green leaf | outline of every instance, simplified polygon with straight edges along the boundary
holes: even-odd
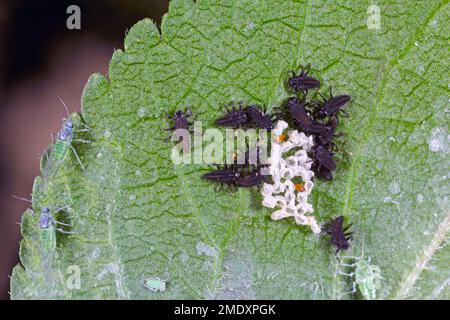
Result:
[[[381,30],[367,28],[368,1],[260,1],[171,0],[169,12],[163,19],[160,31],[148,18],[139,22],[126,35],[124,51],[116,50],[111,60],[108,78],[95,73],[88,81],[82,98],[82,117],[92,131],[86,134],[94,143],[74,145],[86,169],[84,174],[72,154],[61,166],[53,180],[37,178],[33,194],[34,210],[39,213],[43,205],[70,206],[74,235],[58,235],[55,253],[43,253],[39,246],[38,214],[27,211],[22,220],[21,264],[13,269],[11,295],[13,299],[54,298],[84,299],[95,298],[127,299],[202,298],[345,299],[359,297],[348,293],[353,281],[334,257],[334,249],[322,238],[289,220],[271,221],[257,191],[217,192],[216,187],[200,178],[209,169],[204,165],[172,165],[171,144],[162,117],[190,104],[196,120],[202,120],[204,128],[213,126],[213,120],[223,112],[223,105],[233,100],[264,104],[271,110],[289,96],[282,84],[288,71],[312,62],[312,73],[326,85],[332,84],[335,93],[349,93],[353,99],[346,108],[351,117],[341,119],[342,140],[337,172],[332,182],[317,182],[313,195],[314,214],[321,223],[340,214],[353,223],[354,239],[351,249],[341,255],[361,255],[364,246],[364,256],[380,267],[382,278],[378,298],[450,298],[449,245],[450,214],[449,203],[449,45],[449,1],[378,1],[381,17]],[[151,278],[166,280],[165,290],[152,292],[142,282]],[[70,289],[72,270],[73,265],[80,267],[80,289]],[[72,114],[77,127],[82,119]]]

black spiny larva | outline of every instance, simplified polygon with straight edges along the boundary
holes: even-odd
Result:
[[[225,167],[215,170],[214,170],[203,175],[203,178],[210,181],[229,185],[234,185],[236,182],[241,176],[241,172],[234,166],[225,166]]]
[[[314,114],[318,118],[323,118],[327,117],[334,116],[340,111],[344,113],[347,117],[348,115],[342,108],[345,104],[351,100],[351,96],[349,95],[340,95],[333,97],[331,90],[331,86],[330,89],[330,98],[326,99],[321,95],[322,99],[325,101],[321,104],[317,105],[321,108]]]
[[[332,119],[326,125],[327,129],[320,133],[315,137],[315,143],[321,145],[325,147],[325,149],[330,150],[337,149],[337,146],[333,143],[333,138],[337,136],[335,133],[338,123],[337,117]]]
[[[316,145],[311,148],[311,150],[313,155],[316,162],[321,166],[327,169],[327,170],[332,171],[336,169],[336,164],[334,160],[332,158],[332,153],[325,149],[325,147],[321,145]]]
[[[178,130],[185,130],[190,132],[189,127],[191,124],[188,119],[192,116],[192,113],[190,107],[188,107],[186,112],[179,110],[175,112],[171,119],[172,125],[164,130],[169,130],[175,133],[178,137],[178,141],[182,143],[184,152],[189,152],[190,148],[191,148],[190,139],[186,139],[186,142],[184,138],[187,132],[175,132]]]
[[[181,110],[176,111],[172,117],[171,120],[173,125],[170,127],[165,129],[167,130],[171,130],[173,131],[179,129],[184,129],[188,130],[191,123],[190,123],[188,119],[192,116],[192,113],[190,107],[188,107],[186,113]]]
[[[270,131],[274,128],[274,124],[272,118],[273,116],[267,114],[262,111],[261,109],[254,105],[250,105],[247,109],[247,114],[252,122],[259,128],[262,129],[266,129],[264,130]]]
[[[288,84],[292,91],[296,92],[301,91],[305,93],[310,89],[319,88],[320,86],[320,81],[310,76],[308,76],[309,70],[309,64],[306,68],[306,72],[302,66],[301,69],[302,69],[300,74],[296,76],[295,72],[291,71],[291,76],[288,81]]]
[[[349,240],[351,240],[353,233],[349,232],[345,232],[351,227],[351,224],[344,228],[344,216],[339,216],[328,223],[325,227],[325,232],[332,237],[330,241],[336,248],[336,253],[335,251],[336,258],[339,251],[343,250],[347,250],[350,246]]]
[[[323,180],[333,180],[333,176],[331,170],[329,170],[321,165],[320,163],[316,162],[314,162],[311,167],[311,170],[314,171],[316,177],[317,177]]]
[[[216,125],[221,126],[228,127],[232,127],[236,128],[248,123],[249,119],[247,113],[242,108],[242,104],[239,104],[237,108],[235,105],[225,107],[227,108],[227,114],[224,116],[220,118],[215,121]]]
[[[295,97],[292,97],[288,99],[287,106],[289,113],[293,120],[294,124],[295,125],[301,128],[306,128],[310,127],[313,123],[313,121],[306,110],[305,106],[305,102],[304,100],[302,101]]]
[[[309,114],[306,108],[307,103],[303,100],[299,100],[298,98],[292,97],[288,99],[287,106],[289,113],[293,120],[293,125],[297,127],[301,131],[307,134],[326,136],[330,135],[331,127],[317,122],[312,119]]]
[[[258,167],[258,168],[248,175],[244,176],[242,176],[238,179],[236,181],[236,185],[239,187],[247,187],[260,186],[263,182],[270,183],[270,180],[266,176],[261,173],[260,167]]]

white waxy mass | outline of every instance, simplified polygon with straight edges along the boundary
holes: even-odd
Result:
[[[312,136],[307,136],[303,133],[293,130],[288,133],[288,138],[285,142],[280,137],[289,125],[284,121],[277,122],[273,132],[271,144],[271,153],[268,159],[269,166],[267,170],[273,181],[273,184],[265,183],[262,189],[262,194],[264,198],[262,203],[265,207],[278,209],[271,214],[272,220],[277,220],[289,217],[293,217],[298,225],[308,225],[315,234],[320,233],[321,229],[314,216],[308,214],[313,212],[313,207],[308,202],[308,198],[314,185],[312,181],[314,173],[311,169],[312,159],[308,157],[307,153],[314,144]],[[292,179],[301,177],[302,183],[302,187],[299,191]]]

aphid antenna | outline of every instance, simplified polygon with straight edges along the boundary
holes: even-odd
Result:
[[[32,200],[17,196],[16,195],[12,195],[13,198],[24,201],[30,203],[32,203]]]
[[[63,101],[61,97],[58,96],[59,99],[65,108],[68,118],[70,115],[70,113],[68,108],[64,101]]]
[[[52,132],[51,131],[50,136],[52,140],[52,144],[53,143],[55,142],[55,138],[57,135],[57,134]]]

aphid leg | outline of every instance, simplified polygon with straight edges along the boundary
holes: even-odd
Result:
[[[67,231],[61,228],[56,228],[56,230],[64,234],[78,234],[77,232],[71,231]]]
[[[55,223],[61,225],[70,227],[74,227],[72,226],[74,225],[65,223],[55,220],[54,221]]]
[[[349,273],[348,273],[341,271],[337,271],[338,274],[350,277],[351,279],[354,275],[354,274],[353,272]]]
[[[348,226],[343,229],[344,232],[348,230],[353,224],[354,223],[350,223]]]
[[[79,164],[83,171],[84,172],[85,172],[85,168],[80,159],[74,147],[70,144],[70,146]]]
[[[356,288],[356,283],[354,282],[352,282],[352,289],[350,291],[343,293],[339,296],[339,300],[340,299],[345,296],[348,295],[352,295],[357,291]],[[345,285],[347,284],[345,283],[341,283]]]
[[[72,139],[72,141],[84,143],[88,144],[93,142],[89,140],[77,139]]]
[[[352,268],[356,266],[356,263],[349,264],[347,263],[341,263],[341,266],[347,267],[351,267]]]
[[[90,131],[92,131],[92,128],[91,128],[86,124],[84,122],[80,122],[81,125],[86,129]]]
[[[76,132],[89,132],[92,130],[88,129],[77,129]]]
[[[65,206],[59,208],[55,210],[55,214],[56,213],[63,211],[66,213],[68,212],[65,210],[71,207],[69,205],[65,205]]]
[[[353,282],[352,285],[352,289],[351,294],[352,294],[356,293],[357,289],[356,288],[356,282]]]

